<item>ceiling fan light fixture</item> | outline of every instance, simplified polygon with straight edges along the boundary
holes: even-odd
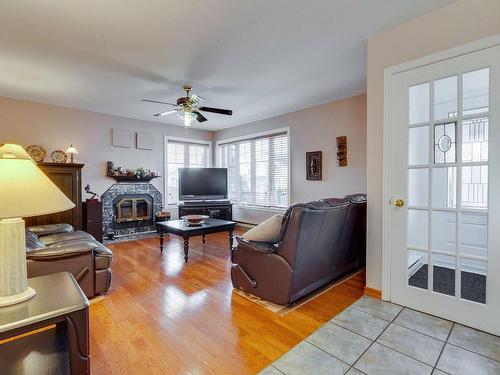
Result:
[[[172,110],[153,114],[157,117],[162,117],[169,114],[177,113],[179,119],[183,122],[186,127],[190,127],[195,119],[199,123],[203,123],[209,120],[199,111],[205,112],[209,112],[222,115],[232,115],[232,110],[211,107],[199,106],[204,100],[204,98],[197,95],[191,94],[191,86],[187,85],[182,88],[184,88],[186,95],[177,99],[176,104],[157,100],[146,99],[142,99],[143,102],[168,105],[175,107]]]
[[[195,114],[188,110],[183,111],[179,112],[179,116],[182,121],[183,119],[184,124],[186,127],[190,127],[192,123],[192,121],[196,118]]]

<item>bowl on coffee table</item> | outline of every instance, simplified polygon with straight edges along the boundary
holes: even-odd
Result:
[[[185,221],[188,225],[193,226],[200,226],[205,220],[209,218],[209,216],[205,215],[185,215],[187,216],[182,216],[181,219]]]

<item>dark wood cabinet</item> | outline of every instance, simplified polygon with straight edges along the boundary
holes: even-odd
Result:
[[[102,218],[102,202],[82,202],[83,214],[83,230],[92,235],[97,241],[101,242],[103,241]]]
[[[186,215],[191,215],[195,214],[206,215],[212,218],[232,221],[232,203],[228,202],[207,201],[205,202],[187,202],[179,203],[178,208],[179,218]]]
[[[85,164],[67,163],[56,163],[43,162],[36,164],[49,178],[75,205],[73,209],[62,212],[46,215],[25,218],[26,226],[42,225],[49,224],[66,223],[70,224],[77,230],[82,230],[82,189],[81,170]]]

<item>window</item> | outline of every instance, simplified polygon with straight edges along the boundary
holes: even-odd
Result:
[[[167,142],[167,177],[166,181],[167,189],[167,204],[177,204],[179,195],[178,180],[178,168],[209,167],[209,144],[205,143],[196,143],[185,141],[172,140],[170,138]]]
[[[234,203],[273,207],[288,207],[288,187],[289,161],[288,132],[281,132],[264,136],[232,142],[222,142],[218,147],[218,158],[220,166],[228,169],[228,189],[229,197]]]

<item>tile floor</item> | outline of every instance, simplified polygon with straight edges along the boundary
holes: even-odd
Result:
[[[500,338],[442,319],[365,296],[349,307],[262,371],[261,375],[323,374],[342,375],[404,375],[500,375]]]

